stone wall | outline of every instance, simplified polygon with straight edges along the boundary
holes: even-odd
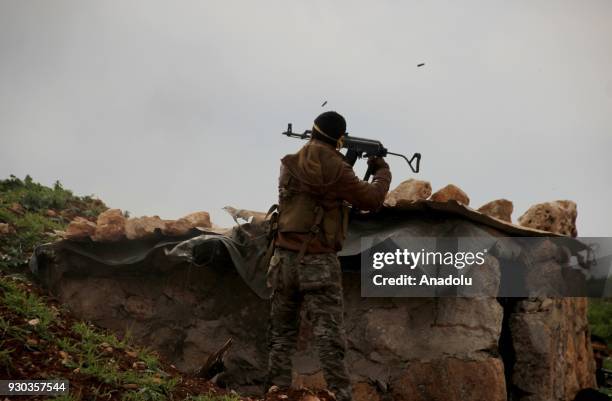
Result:
[[[586,320],[586,301],[581,298],[551,299],[513,299],[502,306],[497,298],[361,298],[360,293],[360,275],[349,265],[344,274],[346,324],[349,346],[347,359],[355,386],[355,400],[473,400],[570,401],[579,389],[594,386],[594,368]],[[56,255],[60,264],[50,264],[40,271],[41,278],[60,299],[78,316],[118,332],[129,330],[135,338],[156,349],[181,370],[194,371],[230,337],[235,340],[227,359],[227,372],[219,378],[220,382],[246,394],[259,392],[265,372],[267,356],[266,332],[269,303],[257,297],[229,264],[210,267],[198,267],[187,264],[169,265],[161,250],[136,265],[110,267],[74,253]],[[311,345],[312,334],[307,317],[303,315],[297,354],[294,359],[296,384],[322,388],[325,384]],[[499,342],[504,335],[510,339],[509,343]],[[346,258],[345,265],[354,262]]]

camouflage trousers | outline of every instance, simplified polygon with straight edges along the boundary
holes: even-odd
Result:
[[[268,274],[268,283],[273,289],[268,336],[269,342],[268,383],[287,388],[291,384],[292,372],[291,359],[296,349],[300,312],[302,308],[313,327],[314,339],[324,376],[330,390],[334,392],[339,401],[351,400],[351,387],[347,368],[344,360],[346,349],[346,338],[343,326],[343,299],[340,264],[336,255],[332,253],[306,255],[303,265],[297,259],[297,252],[277,248],[270,262]]]

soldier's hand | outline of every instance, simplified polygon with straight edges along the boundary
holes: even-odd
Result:
[[[388,169],[389,167],[385,160],[381,157],[372,156],[368,158],[368,165],[374,174],[375,172],[382,168],[386,168]]]

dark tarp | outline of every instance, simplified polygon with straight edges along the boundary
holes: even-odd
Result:
[[[239,274],[253,291],[261,298],[268,298],[270,293],[265,283],[266,268],[259,263],[267,248],[267,222],[239,224],[227,235],[211,232],[194,231],[188,236],[177,238],[159,236],[149,240],[122,241],[114,243],[81,242],[64,240],[39,246],[35,251],[30,263],[31,270],[36,274],[45,258],[40,257],[46,253],[61,250],[78,254],[108,266],[124,266],[142,262],[157,250],[163,250],[168,264],[189,262],[198,266],[209,266],[221,261],[225,262],[229,258]],[[361,241],[363,237],[370,236],[375,237],[374,245],[389,238],[405,236],[420,237],[471,236],[485,237],[514,236],[520,237],[531,236],[559,236],[551,233],[517,226],[489,217],[453,201],[443,203],[430,201],[419,201],[405,206],[390,208],[384,208],[378,213],[353,216],[344,248],[339,254],[340,257],[355,257],[363,251]],[[567,237],[567,246],[574,251],[581,251],[585,247],[576,240]]]

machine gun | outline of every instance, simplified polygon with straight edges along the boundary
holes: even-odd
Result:
[[[403,158],[408,164],[410,168],[414,173],[419,173],[420,167],[421,153],[416,153],[409,159],[404,155],[397,153],[390,152],[385,148],[381,142],[377,140],[357,137],[352,136],[346,133],[344,139],[342,147],[347,149],[345,157],[348,163],[353,166],[358,158],[374,156],[375,157],[385,157],[389,154]],[[307,130],[300,134],[292,131],[292,124],[289,122],[287,130],[281,134],[292,138],[309,139],[312,137],[312,130]],[[372,172],[369,166],[363,180],[368,181]]]

